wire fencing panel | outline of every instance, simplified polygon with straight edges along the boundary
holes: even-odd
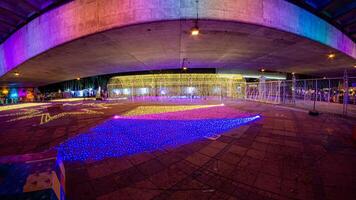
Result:
[[[247,83],[246,86],[245,99],[250,100],[263,102],[268,103],[279,104],[281,99],[281,81],[268,81],[270,82],[260,83]]]
[[[342,79],[315,79],[313,80],[304,80],[296,81],[296,86],[297,90],[296,94],[297,97],[295,105],[297,107],[304,108],[310,110],[316,110],[322,112],[326,112],[338,114],[343,114],[343,108],[342,110],[343,103],[342,99],[340,95],[341,90],[343,81]]]
[[[268,81],[260,83],[247,83],[246,86],[245,99],[250,100],[268,103],[281,104],[309,110],[316,110],[320,112],[324,112],[337,114],[341,114],[356,117],[356,77],[349,77],[346,85],[344,78],[324,79],[287,80],[283,81]]]

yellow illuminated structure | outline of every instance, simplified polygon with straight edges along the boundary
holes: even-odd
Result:
[[[245,90],[244,90],[246,83],[244,78],[239,74],[213,74],[183,73],[181,74],[161,74],[139,75],[119,76],[111,78],[108,84],[109,96],[112,98],[131,97],[154,96],[159,97],[163,96],[170,97],[204,97],[215,96],[236,98],[243,97]]]

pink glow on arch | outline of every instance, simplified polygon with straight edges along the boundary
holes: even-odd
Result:
[[[12,35],[10,38],[0,45],[0,76],[13,69],[27,60],[54,47],[69,41],[95,33],[113,28],[142,23],[166,20],[186,19],[195,17],[195,1],[179,1],[133,0],[111,1],[94,0],[90,2],[84,1],[74,1],[50,11],[35,19]],[[201,1],[199,8],[201,18],[216,20],[225,20],[255,24],[275,28],[302,36],[329,46],[341,51],[356,59],[356,46],[354,42],[341,32],[326,22],[306,11],[294,5],[282,0],[257,0],[252,3],[248,3],[251,1],[227,1],[222,4],[220,0],[211,0],[207,1]]]

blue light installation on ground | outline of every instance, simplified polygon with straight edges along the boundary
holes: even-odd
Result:
[[[152,151],[186,144],[202,138],[217,135],[231,129],[258,119],[261,116],[258,115],[249,117],[229,119],[214,119],[192,120],[158,120],[136,119],[112,119],[105,122],[94,128],[90,132],[79,135],[66,141],[57,147],[58,155],[61,159],[68,161],[100,160],[106,158],[117,157],[139,153]]]

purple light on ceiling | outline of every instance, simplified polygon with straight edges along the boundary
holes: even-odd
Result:
[[[57,46],[76,39],[82,37],[114,28],[123,27],[134,24],[168,20],[191,19],[196,17],[196,5],[194,1],[182,3],[182,1],[163,1],[149,0],[141,1],[123,0],[121,1],[106,1],[102,3],[88,3],[85,1],[73,1],[48,12],[33,20],[10,36],[4,43],[0,45],[0,76],[13,69],[27,60],[48,50]],[[211,0],[207,1],[201,1],[199,7],[199,14],[201,18],[215,20],[223,20],[241,22],[259,25],[278,29],[302,36],[329,46],[346,54],[354,58],[356,57],[356,45],[353,41],[340,31],[325,21],[303,9],[290,3],[281,0],[237,1],[227,1],[223,4],[221,0]],[[175,61],[170,61],[166,66],[175,65]]]

